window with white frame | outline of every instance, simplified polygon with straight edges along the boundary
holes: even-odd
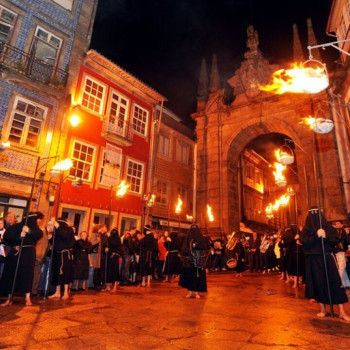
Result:
[[[134,109],[132,122],[134,131],[144,136],[146,136],[147,132],[147,128],[148,118],[149,112],[145,109],[137,105],[134,105]]]
[[[62,39],[61,39],[52,33],[38,26],[36,29],[32,46],[31,51],[31,55],[36,58],[49,64],[50,65],[55,66],[58,58],[62,43]]]
[[[161,134],[159,134],[158,149],[158,154],[165,157],[169,158],[170,156],[170,139],[168,136]]]
[[[74,140],[71,159],[74,165],[70,168],[69,175],[75,177],[79,178],[86,181],[90,181],[91,180],[94,161],[96,149],[95,147],[86,143]]]
[[[144,164],[136,161],[134,160],[128,159],[127,162],[126,180],[129,185],[130,183],[130,188],[129,188],[131,192],[140,193],[141,193],[142,187],[143,174]]]
[[[125,126],[125,122],[127,119],[128,109],[129,103],[129,99],[128,99],[122,95],[116,92],[112,92],[111,96],[110,107],[109,119],[109,123],[113,125],[113,129],[114,128],[120,129],[122,132]]]
[[[82,100],[81,104],[88,109],[98,114],[102,114],[104,98],[106,90],[106,86],[94,79],[88,76],[85,76],[84,84],[83,89]]]
[[[0,41],[6,43],[10,41],[11,35],[17,18],[17,14],[0,5]]]
[[[8,140],[21,146],[37,149],[39,145],[40,136],[47,113],[47,108],[41,105],[35,103],[29,100],[24,99],[20,97],[16,97],[9,122]]]
[[[156,187],[156,203],[163,204],[167,204],[168,202],[168,182],[166,182],[162,180],[157,180]]]
[[[189,153],[190,149],[189,145],[186,144],[181,142],[177,142],[176,153],[176,160],[180,163],[187,165],[189,164]]]

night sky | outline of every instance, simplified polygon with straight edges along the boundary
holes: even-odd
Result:
[[[91,47],[111,60],[166,97],[169,101],[164,105],[176,113],[187,123],[190,119],[190,113],[195,112],[199,72],[202,58],[206,58],[209,69],[211,64],[212,54],[216,53],[222,87],[240,65],[246,50],[247,28],[251,23],[259,33],[260,49],[265,57],[271,63],[281,63],[292,60],[292,24],[297,23],[304,50],[307,58],[306,19],[310,16],[319,44],[336,40],[325,34],[328,17],[332,1],[328,0],[159,0],[99,0]],[[337,57],[337,52],[324,52],[324,60],[329,67]],[[329,47],[326,51],[337,51]]]

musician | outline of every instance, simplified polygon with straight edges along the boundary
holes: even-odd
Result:
[[[184,239],[181,251],[181,255],[193,258],[193,263],[191,267],[187,267],[183,266],[180,277],[179,285],[189,291],[185,298],[191,298],[195,292],[195,298],[199,299],[200,295],[199,292],[207,292],[206,270],[205,267],[209,249],[208,242],[202,234],[197,224],[192,224],[190,229],[187,235]]]
[[[253,236],[251,240],[249,241],[248,250],[248,254],[249,268],[251,273],[255,269],[256,272],[259,272],[260,260],[260,254],[259,249],[261,242],[261,241],[257,233],[258,232],[253,232]]]
[[[350,318],[345,312],[343,306],[348,300],[344,287],[342,286],[341,279],[338,272],[333,251],[334,247],[337,242],[337,234],[336,229],[331,226],[326,220],[322,212],[318,209],[313,208],[309,210],[304,227],[300,235],[300,239],[303,244],[303,249],[306,256],[305,262],[306,274],[305,298],[314,299],[320,304],[321,309],[317,316],[322,317],[328,316],[325,305],[331,302],[338,305],[339,309],[339,317],[345,321],[350,322]],[[328,286],[331,296],[328,295]],[[324,258],[326,261],[326,267],[324,263]]]

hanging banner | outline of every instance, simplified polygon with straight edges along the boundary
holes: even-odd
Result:
[[[104,186],[113,187],[118,185],[120,181],[120,177],[122,158],[122,149],[115,146],[111,144],[107,143],[106,148],[104,155],[104,159],[102,172],[101,177],[101,182]]]

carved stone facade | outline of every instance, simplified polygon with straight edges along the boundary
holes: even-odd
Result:
[[[258,35],[253,27],[249,27],[247,45],[249,49],[245,54],[245,60],[228,82],[234,91],[233,103],[223,104],[225,92],[222,88],[207,95],[205,102],[202,95],[199,100],[197,110],[191,117],[197,122],[196,132],[198,137],[197,150],[197,219],[202,227],[206,226],[209,232],[227,233],[239,228],[239,223],[242,219],[241,206],[242,201],[240,188],[241,174],[239,159],[249,143],[260,136],[275,133],[281,134],[294,141],[298,183],[296,196],[298,205],[298,223],[302,224],[310,205],[317,205],[317,190],[315,178],[314,165],[317,167],[317,180],[319,184],[321,204],[325,211],[328,219],[343,218],[345,214],[343,192],[340,177],[337,151],[335,145],[334,133],[320,135],[313,132],[306,125],[300,124],[301,119],[317,112],[330,113],[327,93],[323,92],[314,95],[298,94],[286,94],[278,96],[258,90],[258,85],[267,83],[271,74],[277,67],[270,65],[264,58],[258,47]],[[214,223],[208,223],[203,220],[203,214],[207,203],[213,207],[215,218]],[[312,155],[314,144],[316,148],[314,164]]]

